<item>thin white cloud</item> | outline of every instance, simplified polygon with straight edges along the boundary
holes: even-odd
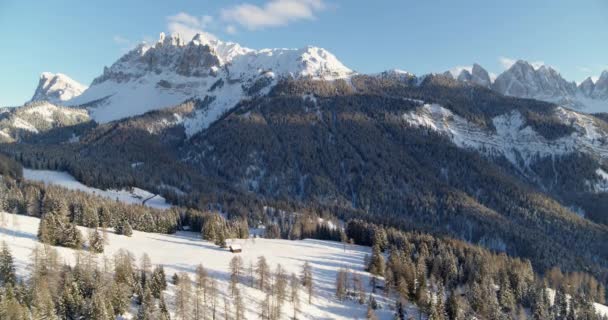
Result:
[[[226,33],[231,34],[236,34],[237,32],[237,30],[235,26],[233,25],[228,25],[225,30],[226,30]]]
[[[544,65],[545,65],[545,62],[543,61],[531,61],[533,62],[529,62],[533,67],[534,69],[538,69]],[[555,70],[560,71],[555,67],[550,67],[553,68]]]
[[[504,69],[508,69],[519,60],[513,59],[508,57],[501,56],[498,60]],[[546,64],[544,63],[546,62],[538,60],[540,61],[528,61],[528,62],[534,69],[538,69],[544,65]]]
[[[500,56],[502,57],[499,57],[499,61],[502,66],[504,69],[508,69],[514,64],[515,64],[516,61],[517,60],[505,57]]]
[[[118,44],[124,45],[125,44],[130,44],[131,42],[130,40],[120,35],[116,35],[113,37],[113,41]]]
[[[463,70],[467,70],[468,72],[472,72],[472,66],[456,66],[449,70],[449,71],[455,79],[456,78],[457,78]]]
[[[195,35],[199,33],[203,34],[206,38],[211,39],[217,39],[214,35],[208,32],[204,31],[213,21],[213,17],[207,15],[200,17],[196,17],[188,14],[184,12],[181,12],[175,15],[167,17],[167,27],[170,33],[176,33],[180,35],[184,40],[188,41],[192,39]]]
[[[221,16],[222,20],[232,23],[238,24],[250,30],[254,30],[271,27],[283,26],[295,21],[302,20],[309,20],[314,19],[316,13],[326,8],[325,4],[323,0],[271,0],[260,6],[247,3],[237,5],[221,11]]]

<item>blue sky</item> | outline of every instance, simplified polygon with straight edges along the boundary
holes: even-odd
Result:
[[[235,41],[252,48],[275,47],[300,47],[310,44],[323,47],[334,53],[345,65],[359,72],[368,73],[397,68],[418,74],[443,71],[477,62],[493,73],[500,73],[512,59],[524,59],[534,62],[543,62],[556,68],[568,79],[580,81],[589,76],[597,76],[608,67],[608,1],[600,0],[525,0],[500,1],[408,0],[254,0],[143,1],[139,0],[79,1],[58,0],[54,1],[0,0],[0,28],[3,39],[0,63],[0,105],[18,105],[31,98],[41,72],[61,72],[86,85],[129,49],[142,40],[155,41],[159,32],[203,30],[222,40]]]

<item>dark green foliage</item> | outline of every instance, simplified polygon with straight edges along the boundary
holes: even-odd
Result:
[[[2,176],[6,176],[10,177],[14,179],[20,179],[22,176],[22,166],[17,162],[9,158],[2,154],[0,154],[0,175]]]

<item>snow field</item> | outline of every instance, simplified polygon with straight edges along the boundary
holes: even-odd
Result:
[[[228,240],[228,244],[240,244],[244,250],[240,254],[246,269],[250,262],[255,263],[259,256],[265,257],[273,272],[279,263],[289,274],[294,273],[299,274],[303,264],[307,261],[312,265],[315,296],[309,306],[304,288],[300,292],[300,308],[299,319],[364,319],[367,307],[351,300],[339,301],[335,298],[335,279],[340,268],[347,268],[353,273],[360,274],[367,291],[371,291],[369,285],[370,275],[364,271],[363,261],[365,255],[370,253],[370,248],[351,245],[344,247],[342,243],[316,240],[284,240],[252,238],[244,239]],[[230,274],[229,263],[234,254],[200,238],[199,233],[181,232],[172,235],[148,233],[134,231],[132,237],[127,237],[108,232],[108,242],[103,255],[110,258],[121,249],[129,250],[139,259],[143,253],[147,253],[153,264],[163,264],[168,281],[175,272],[187,272],[193,280],[197,264],[203,264],[210,276],[218,280],[220,292],[227,294]],[[15,259],[16,267],[20,276],[26,275],[32,249],[40,244],[36,237],[39,222],[38,218],[8,214],[4,213],[6,223],[0,229],[0,241],[6,241]],[[239,286],[244,298],[247,319],[258,319],[259,304],[265,296],[262,291],[250,287],[246,278]],[[393,302],[383,297],[380,289],[375,297],[383,308],[375,311],[380,319],[391,319]],[[74,264],[76,250],[61,247],[55,247],[66,263]],[[173,310],[173,285],[169,284],[165,297],[170,310]],[[286,301],[283,307],[283,319],[292,315],[292,305]],[[220,306],[219,310],[223,310],[223,295],[218,298]],[[87,235],[89,229],[80,227],[83,235]],[[98,255],[98,261],[102,261],[102,255]],[[131,316],[125,315],[127,319]]]

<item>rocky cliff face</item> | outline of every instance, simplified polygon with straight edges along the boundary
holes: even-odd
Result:
[[[277,80],[285,78],[309,78],[323,80],[331,80],[345,78],[355,73],[345,66],[333,55],[322,48],[310,47],[299,49],[271,49],[255,50],[242,47],[238,44],[209,39],[200,34],[195,36],[191,41],[186,42],[177,35],[166,36],[161,34],[160,39],[153,45],[142,44],[122,57],[109,68],[105,68],[103,74],[94,80],[92,86],[80,96],[70,101],[71,105],[82,105],[89,108],[94,119],[99,122],[106,122],[141,114],[179,104],[188,99],[198,99],[210,101],[204,108],[195,112],[188,118],[183,120],[190,134],[194,134],[207,126],[228,110],[244,99],[266,94]]]

